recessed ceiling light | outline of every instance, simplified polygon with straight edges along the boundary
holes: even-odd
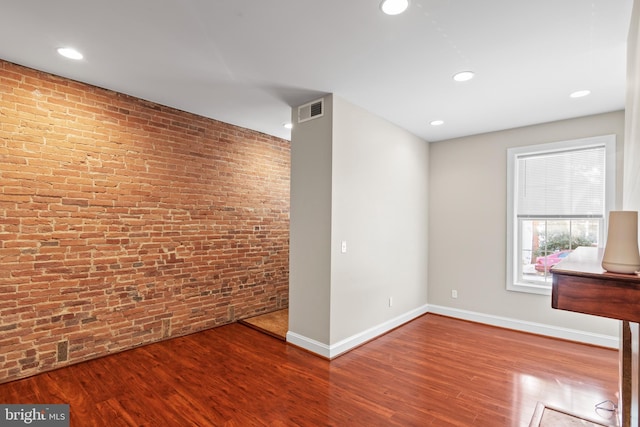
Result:
[[[439,126],[444,124],[444,121],[442,120],[434,120],[430,122],[431,127],[432,126]]]
[[[590,90],[580,90],[572,93],[570,95],[571,98],[579,98],[584,97],[590,95]]]
[[[408,0],[383,0],[380,5],[381,10],[388,15],[397,15],[402,13],[408,8],[409,2]]]
[[[83,56],[80,52],[75,49],[66,47],[62,47],[57,49],[57,52],[61,55],[65,57],[70,59],[79,60],[83,58]]]
[[[291,123],[284,123],[283,126],[287,129],[291,129],[293,128],[293,124]]]
[[[471,71],[464,71],[456,73],[453,77],[454,81],[462,82],[467,81],[473,79],[475,74]]]

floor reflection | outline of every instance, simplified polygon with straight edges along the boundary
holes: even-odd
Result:
[[[542,375],[536,375],[521,373],[515,373],[513,383],[514,406],[512,415],[514,420],[521,419],[514,425],[521,426],[529,426],[531,417],[526,415],[533,412],[531,405],[534,400],[550,407],[556,408],[576,416],[600,422],[604,424],[614,422],[616,417],[614,398],[617,399],[610,389],[611,381],[606,384],[599,384],[595,382],[586,384],[582,381],[573,381],[569,378],[561,377],[546,377]]]

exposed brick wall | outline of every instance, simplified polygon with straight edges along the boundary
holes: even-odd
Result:
[[[290,146],[288,141],[48,74],[0,61],[0,383],[152,342],[228,323],[239,319],[288,305],[289,197]]]

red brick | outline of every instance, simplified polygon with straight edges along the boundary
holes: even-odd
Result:
[[[0,106],[4,114],[0,129],[0,204],[4,218],[0,224],[0,315],[1,342],[0,383],[144,344],[216,326],[288,305],[289,142],[142,100],[0,61]],[[56,348],[59,341],[70,341],[68,360],[57,363]]]

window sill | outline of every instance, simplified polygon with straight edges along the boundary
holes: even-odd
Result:
[[[542,295],[551,295],[551,285],[546,286],[544,285],[537,285],[525,283],[512,283],[507,285],[507,290],[510,291],[526,293]]]

